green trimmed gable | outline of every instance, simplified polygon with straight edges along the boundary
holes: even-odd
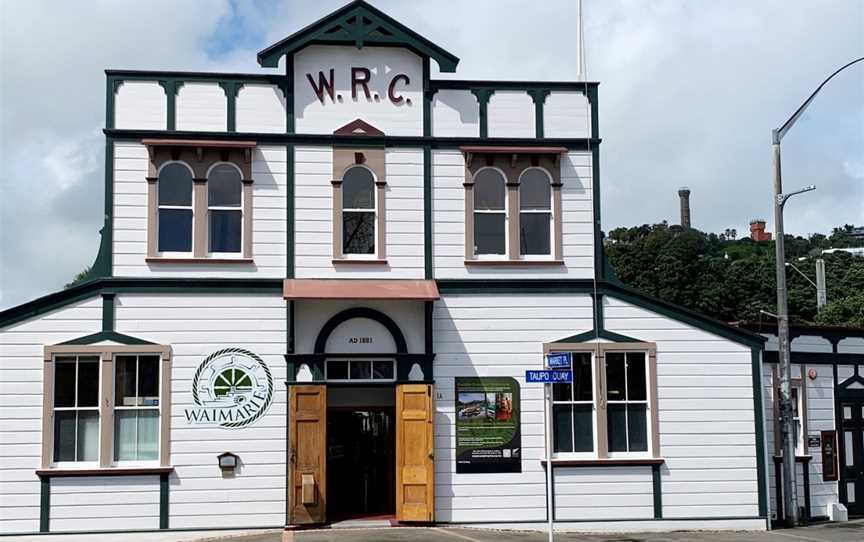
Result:
[[[406,48],[425,58],[434,59],[442,72],[454,72],[460,59],[362,0],[356,0],[342,8],[259,52],[257,56],[259,64],[263,67],[277,67],[280,59],[285,55],[289,56],[312,44],[337,45],[354,45],[359,49],[366,45]]]

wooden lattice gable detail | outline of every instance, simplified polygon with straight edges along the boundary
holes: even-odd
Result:
[[[282,56],[293,54],[312,44],[337,45],[353,45],[359,49],[367,45],[397,47],[404,47],[423,57],[432,58],[437,62],[442,72],[454,72],[459,61],[457,57],[362,0],[356,0],[303,29],[258,53],[258,62],[263,67],[277,67]]]

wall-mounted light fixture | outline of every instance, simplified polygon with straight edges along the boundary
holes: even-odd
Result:
[[[237,455],[230,452],[224,452],[218,456],[218,464],[223,474],[233,474],[238,466],[238,462],[239,458]]]

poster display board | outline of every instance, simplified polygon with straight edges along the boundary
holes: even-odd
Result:
[[[490,473],[521,472],[520,394],[519,383],[511,377],[459,377],[455,383],[456,441],[456,473]]]

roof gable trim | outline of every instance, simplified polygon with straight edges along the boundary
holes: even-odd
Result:
[[[337,45],[353,45],[360,49],[365,45],[396,47],[405,47],[422,56],[434,59],[442,72],[454,72],[459,61],[458,57],[438,46],[371,5],[362,0],[356,0],[349,4],[258,53],[258,62],[263,67],[277,67],[282,56],[293,54],[312,44]]]

